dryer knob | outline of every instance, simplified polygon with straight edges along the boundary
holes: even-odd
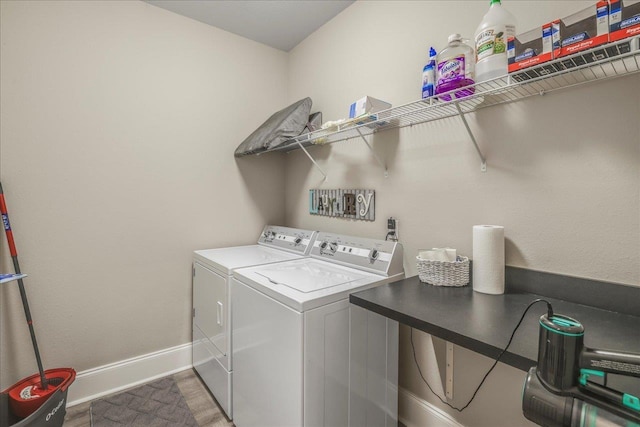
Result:
[[[337,242],[332,242],[330,245],[329,250],[333,253],[335,253],[337,250],[338,245]]]
[[[320,248],[323,250],[327,248],[328,244],[328,242],[327,241],[323,241],[322,243],[321,241]]]
[[[374,248],[370,252],[369,257],[372,262],[378,258],[379,254],[378,250]]]
[[[298,237],[294,240],[295,245],[299,245],[302,241],[302,238]]]

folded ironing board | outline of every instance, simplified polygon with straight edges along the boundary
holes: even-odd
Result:
[[[275,113],[243,141],[237,148],[234,155],[237,157],[254,154],[272,149],[280,145],[286,141],[299,135],[304,131],[309,121],[309,118],[312,102],[311,98],[307,97]]]

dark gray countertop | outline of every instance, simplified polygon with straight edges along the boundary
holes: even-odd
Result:
[[[527,305],[536,298],[544,298],[550,301],[556,313],[570,316],[580,321],[585,327],[584,344],[588,347],[640,353],[640,317],[616,312],[529,293],[513,292],[502,295],[488,295],[474,292],[470,285],[458,288],[433,286],[420,282],[418,277],[414,276],[403,280],[351,294],[350,302],[364,308],[492,358],[496,358],[507,343],[511,334]],[[545,303],[538,303],[531,308],[517,332],[511,346],[500,361],[525,371],[536,364],[538,343],[538,318],[547,311]]]

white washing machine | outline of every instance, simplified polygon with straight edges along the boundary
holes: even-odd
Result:
[[[235,272],[231,285],[233,312],[232,325],[234,372],[233,400],[234,404],[234,424],[239,427],[260,426],[346,426],[348,422],[349,378],[349,309],[348,294],[405,277],[402,264],[402,247],[399,243],[338,235],[320,232],[312,246],[310,257],[276,264],[240,269]]]
[[[237,268],[275,263],[303,258],[309,254],[316,232],[313,231],[266,225],[256,245],[241,246],[195,251],[193,265],[193,316],[192,331],[193,349],[192,358],[194,367],[229,418],[233,418],[232,392],[233,375],[231,324],[230,284],[233,271]]]

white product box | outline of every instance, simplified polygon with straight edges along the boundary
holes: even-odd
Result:
[[[508,41],[508,68],[509,72],[514,72],[552,60],[552,53],[553,49],[552,42],[552,22],[518,35],[514,37],[510,37]]]
[[[349,118],[354,118],[358,117],[362,115],[374,113],[391,108],[392,105],[386,102],[367,96],[360,99],[351,104],[349,114]]]
[[[554,58],[562,57],[607,43],[609,40],[609,3],[604,0],[600,0],[596,3],[569,16],[561,19],[558,27],[560,44],[559,46],[554,46]]]
[[[609,0],[610,6],[610,18],[609,22],[610,26],[610,41],[615,41],[640,34],[640,0]]]

